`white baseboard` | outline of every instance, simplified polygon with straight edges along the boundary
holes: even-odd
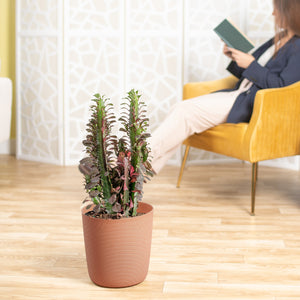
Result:
[[[16,155],[16,141],[15,139],[11,139],[0,143],[0,154]]]
[[[299,157],[295,156],[292,161],[289,162],[288,160],[280,159],[269,160],[261,162],[260,161],[260,165],[263,165],[271,167],[275,167],[280,168],[293,170],[300,171],[300,162]]]
[[[270,160],[262,161],[258,164],[264,166],[273,167],[287,169],[293,170],[300,171],[300,156],[295,156],[291,158],[285,158]],[[250,165],[251,163],[233,158],[226,158],[222,159],[208,159],[196,161],[189,162],[189,161],[186,162],[186,166],[201,165],[214,164],[235,163],[245,163]],[[180,163],[177,161],[173,160],[169,160],[167,164],[168,165],[177,166],[181,166],[181,161]]]
[[[258,164],[262,166],[273,167],[277,168],[288,169],[298,171],[300,171],[300,156],[292,156],[294,157],[289,157],[276,159],[263,161],[260,161]],[[251,163],[250,162],[244,161],[244,163],[251,165]],[[287,161],[288,158],[292,158],[292,160],[291,161]]]

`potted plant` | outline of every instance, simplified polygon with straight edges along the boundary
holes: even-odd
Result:
[[[108,287],[124,287],[138,284],[144,280],[148,271],[152,235],[153,209],[151,205],[141,202],[143,194],[143,184],[153,173],[149,158],[149,147],[146,139],[151,135],[147,132],[148,126],[148,120],[145,115],[146,111],[145,106],[136,90],[131,90],[122,105],[120,118],[121,126],[120,130],[124,135],[119,139],[111,133],[116,120],[113,110],[113,105],[105,97],[95,94],[91,108],[91,117],[87,125],[87,136],[83,142],[87,156],[80,161],[79,168],[85,179],[85,188],[89,197],[83,201],[84,205],[82,212],[83,227],[86,255],[89,275],[92,281],[98,285]]]

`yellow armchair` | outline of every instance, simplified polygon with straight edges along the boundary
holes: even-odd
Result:
[[[186,139],[183,143],[186,147],[177,184],[179,188],[182,177],[184,168],[190,147],[194,147],[243,160],[249,161],[252,165],[251,215],[255,214],[255,194],[257,175],[258,162],[261,161],[300,154],[300,81],[289,86],[281,88],[266,89],[258,91],[256,95],[252,117],[249,123],[240,123],[236,124],[226,123],[219,125],[199,134],[195,134]],[[198,83],[189,83],[184,86],[183,95],[184,100],[234,86],[237,81],[234,75],[220,80]]]

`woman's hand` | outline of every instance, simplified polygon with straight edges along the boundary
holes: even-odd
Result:
[[[232,60],[233,58],[232,57],[232,53],[229,49],[229,47],[225,44],[224,43],[223,52],[224,54]]]
[[[235,61],[239,67],[243,68],[245,69],[249,67],[249,66],[255,59],[252,55],[245,53],[236,49],[227,47],[229,49],[227,50],[231,52],[231,59]]]

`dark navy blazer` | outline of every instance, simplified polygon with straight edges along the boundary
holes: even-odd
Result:
[[[294,36],[281,48],[279,50],[276,56],[270,59],[265,66],[262,66],[256,61],[274,42],[274,39],[269,40],[257,49],[253,54],[256,60],[252,62],[247,69],[241,68],[234,62],[231,62],[227,68],[227,70],[240,79],[233,90],[237,90],[241,82],[245,78],[246,78],[254,83],[249,90],[239,95],[235,101],[228,117],[227,122],[230,123],[249,122],[252,114],[255,96],[257,91],[261,89],[282,87],[300,81],[300,37]]]

